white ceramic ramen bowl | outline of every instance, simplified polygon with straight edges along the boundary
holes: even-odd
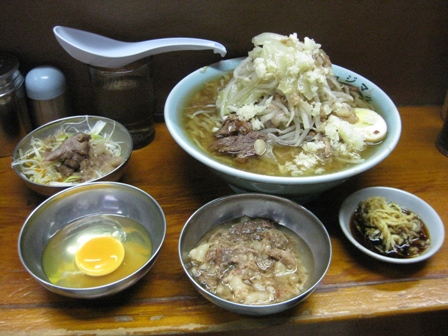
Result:
[[[132,138],[128,130],[121,123],[105,117],[89,115],[81,115],[63,118],[50,122],[37,128],[25,136],[16,147],[12,156],[12,162],[21,159],[22,153],[33,147],[31,143],[34,138],[44,139],[54,134],[61,129],[62,125],[73,124],[77,131],[81,132],[85,132],[95,125],[96,122],[101,121],[106,123],[104,128],[102,134],[108,134],[111,140],[120,144],[123,161],[119,166],[107,174],[92,180],[88,182],[99,181],[118,181],[122,176],[127,165],[133,149],[133,145]],[[50,196],[58,192],[68,188],[68,186],[57,186],[33,182],[23,174],[23,165],[12,165],[18,176],[22,179],[27,187],[36,192],[45,196]]]
[[[423,261],[433,256],[443,245],[445,232],[443,222],[435,210],[427,203],[420,198],[408,192],[401,190],[388,187],[372,187],[359,190],[347,197],[340,208],[339,217],[340,227],[347,238],[358,250],[375,259],[390,263],[401,264],[409,264]],[[356,240],[352,233],[350,226],[351,218],[357,207],[360,202],[372,196],[376,196],[385,197],[388,202],[394,202],[418,215],[424,222],[428,230],[431,241],[431,245],[421,254],[413,258],[399,259],[381,255],[371,251]]]
[[[382,115],[388,125],[388,133],[386,137],[378,147],[374,154],[361,163],[341,171],[327,174],[299,177],[285,177],[256,174],[233,168],[218,161],[208,154],[199,149],[188,136],[182,120],[182,111],[186,102],[197,89],[204,83],[230,72],[240,63],[242,58],[225,60],[197,70],[186,77],[177,84],[170,93],[166,101],[164,113],[165,121],[169,131],[176,142],[188,153],[196,159],[204,164],[225,181],[237,192],[258,192],[278,195],[294,199],[299,202],[306,202],[315,198],[323,192],[342,183],[351,177],[361,173],[372,168],[383,160],[392,152],[399,140],[401,133],[401,121],[399,113],[392,100],[376,85],[362,76],[339,66],[333,65],[334,72],[341,82],[356,86],[367,96],[371,97],[371,102],[377,112]]]
[[[231,195],[216,199],[206,204],[193,213],[184,226],[179,239],[179,255],[182,266],[186,274],[198,292],[211,302],[220,307],[239,314],[258,316],[278,313],[289,309],[303,301],[312,294],[324,277],[331,263],[332,252],[330,238],[324,225],[314,214],[302,206],[290,200],[278,196],[253,193]],[[200,285],[190,273],[187,266],[189,262],[188,254],[197,244],[204,235],[217,225],[234,219],[238,219],[244,216],[268,219],[286,227],[298,235],[310,249],[313,267],[302,293],[288,300],[277,303],[260,305],[240,304],[222,298],[210,292]]]

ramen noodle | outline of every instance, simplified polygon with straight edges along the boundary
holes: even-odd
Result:
[[[353,227],[355,235],[362,244],[371,250],[380,254],[398,258],[406,258],[418,256],[430,245],[430,239],[425,224],[419,216],[411,211],[403,208],[396,203],[387,201],[384,197],[370,197],[360,203],[353,217]]]
[[[233,72],[208,83],[192,96],[185,108],[185,124],[187,131],[198,147],[227,165],[255,173],[282,176],[299,176],[329,173],[362,162],[372,146],[381,142],[386,135],[387,126],[384,120],[363,97],[358,88],[338,82],[328,56],[314,40],[306,38],[301,42],[295,34],[287,36],[264,33],[253,38],[255,47]]]

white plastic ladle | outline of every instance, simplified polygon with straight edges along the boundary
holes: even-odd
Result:
[[[193,50],[201,50],[210,49],[219,54],[223,57],[227,53],[226,49],[222,44],[208,40],[193,38],[168,38],[156,39],[138,42],[125,42],[116,40],[92,33],[76,29],[60,26],[54,26],[53,31],[57,40],[64,49],[74,58],[84,63],[95,66],[107,68],[116,68],[121,67],[143,58],[153,55],[172,51]]]

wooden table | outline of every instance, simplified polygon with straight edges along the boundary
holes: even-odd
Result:
[[[320,218],[330,232],[333,248],[333,259],[329,271],[314,293],[305,302],[281,314],[260,318],[235,315],[213,305],[199,295],[183,273],[178,257],[177,248],[179,234],[184,223],[196,209],[212,199],[233,193],[230,188],[182,150],[174,141],[163,123],[156,123],[156,140],[147,147],[133,152],[130,163],[122,181],[136,186],[151,194],[160,204],[166,215],[168,229],[165,243],[156,264],[140,282],[116,296],[97,300],[75,300],[54,294],[41,287],[24,269],[17,254],[17,238],[23,222],[33,209],[44,199],[26,188],[10,167],[11,157],[0,158],[0,282],[1,286],[0,321],[0,334],[73,335],[85,335],[207,333],[229,333],[233,335],[283,334],[320,335],[381,334],[422,335],[443,334],[448,314],[448,247],[447,242],[436,255],[426,262],[409,266],[400,266],[385,264],[359,254],[342,235],[337,219],[338,209],[343,199],[355,190],[370,186],[390,186],[406,190],[422,198],[434,207],[448,226],[448,158],[441,154],[433,144],[442,124],[439,106],[427,107],[403,107],[399,109],[402,117],[403,128],[401,140],[391,155],[375,168],[326,193],[306,206]]]

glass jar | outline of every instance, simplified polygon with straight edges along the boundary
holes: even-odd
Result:
[[[16,57],[7,53],[0,52],[0,145],[0,157],[11,155],[19,141],[29,132],[33,129],[28,111],[24,86],[24,79],[19,70],[19,63]]]
[[[89,71],[92,88],[94,113],[98,115],[107,117],[122,123],[129,131],[133,139],[134,149],[143,147],[151,143],[155,136],[154,119],[154,109],[155,111],[153,84],[153,78],[150,65],[148,61],[139,61],[120,68],[104,68],[89,66]]]

